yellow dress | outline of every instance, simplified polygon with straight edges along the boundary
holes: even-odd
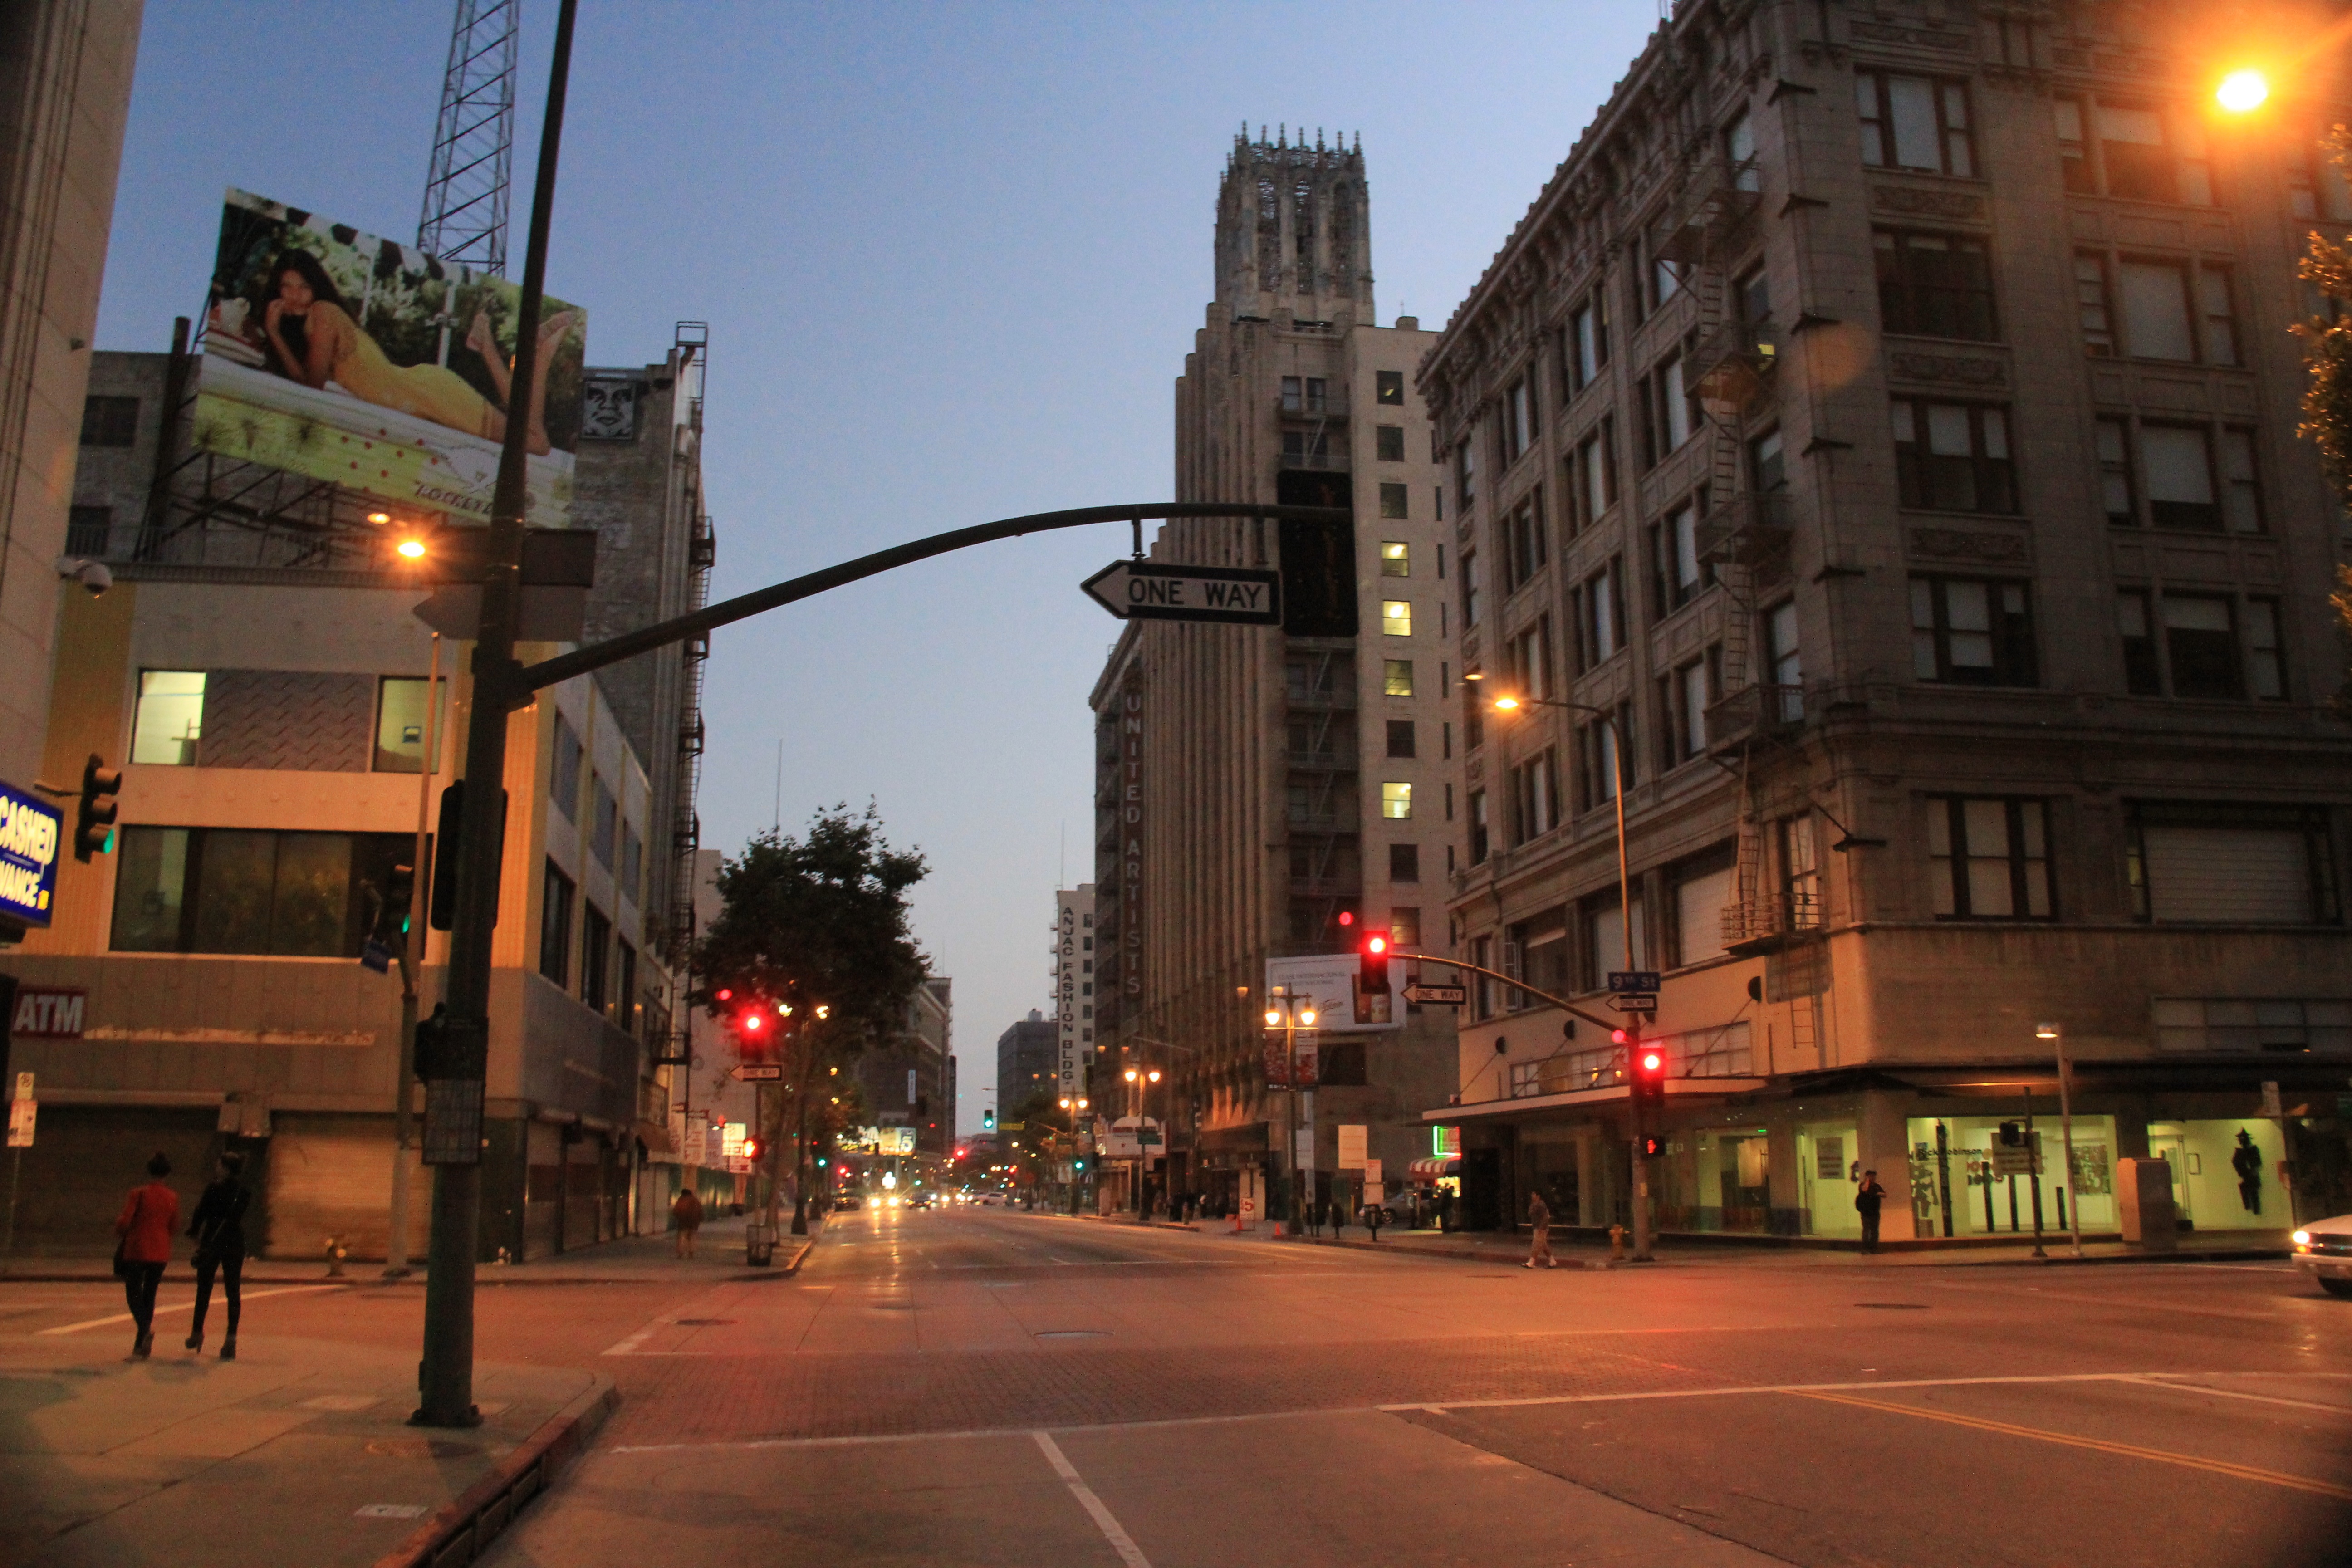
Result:
[[[331,374],[353,397],[481,437],[497,439],[494,419],[499,411],[457,374],[437,364],[395,366],[373,338],[341,309],[322,301],[312,307],[311,314],[338,324],[328,329],[336,332],[344,349],[335,358]]]

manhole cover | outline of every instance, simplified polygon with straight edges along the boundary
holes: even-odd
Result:
[[[1108,1337],[1106,1331],[1079,1330],[1076,1331],[1042,1331],[1035,1333],[1034,1338],[1044,1340],[1054,1340]]]
[[[719,1318],[684,1318],[674,1321],[676,1326],[723,1326],[737,1323],[737,1320]]]
[[[373,1440],[365,1445],[367,1452],[381,1457],[412,1459],[441,1459],[465,1457],[479,1452],[478,1446],[447,1440],[402,1437]]]
[[[1871,1310],[1927,1310],[1927,1303],[1863,1302],[1854,1304],[1857,1308]]]

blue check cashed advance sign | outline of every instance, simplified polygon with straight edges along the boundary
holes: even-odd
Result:
[[[51,922],[59,856],[63,841],[63,813],[41,798],[0,781],[0,915],[29,926],[47,927]]]

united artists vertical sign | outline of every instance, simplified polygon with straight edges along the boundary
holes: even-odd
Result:
[[[1144,697],[1139,684],[1130,683],[1122,693],[1120,723],[1118,896],[1119,900],[1119,974],[1123,1006],[1129,1015],[1137,1015],[1142,994],[1142,957],[1144,942],[1142,918],[1143,855],[1141,831],[1145,810],[1143,779]]]

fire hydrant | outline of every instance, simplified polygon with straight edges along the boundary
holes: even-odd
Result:
[[[1621,1262],[1628,1259],[1624,1245],[1626,1228],[1620,1225],[1612,1225],[1609,1229],[1612,1251],[1610,1256],[1612,1262]]]

